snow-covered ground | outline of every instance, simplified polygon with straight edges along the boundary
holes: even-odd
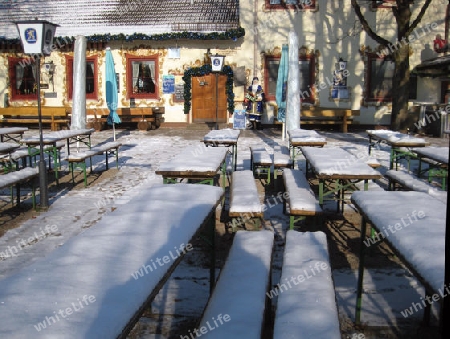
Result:
[[[63,190],[50,195],[50,209],[25,222],[18,227],[10,230],[0,238],[0,286],[2,279],[14,274],[47,255],[70,239],[92,226],[105,215],[111,213],[119,206],[127,204],[131,198],[138,194],[141,187],[162,182],[162,178],[154,173],[160,164],[170,159],[186,146],[198,144],[207,131],[161,130],[143,132],[118,129],[116,139],[123,144],[119,153],[119,169],[115,175],[98,183],[94,182],[86,188],[73,190]],[[367,293],[363,302],[363,321],[370,326],[397,326],[412,319],[421,320],[422,311],[415,312],[407,318],[403,317],[401,312],[423,297],[423,289],[414,277],[405,270],[378,269],[367,271],[364,289]],[[200,317],[208,296],[208,269],[192,266],[185,259],[178,267],[151,306],[151,313],[158,315],[152,318],[157,320],[140,323],[137,338],[165,338],[157,334],[162,331],[162,323],[172,322],[173,318],[166,315],[185,314],[192,318]],[[269,129],[257,132],[244,131],[239,139],[237,169],[250,169],[250,146],[263,146],[271,153],[276,145],[287,145],[287,141],[281,138],[281,131]],[[337,300],[341,318],[353,319],[354,313],[356,282],[356,272],[349,269],[333,270]],[[367,155],[367,138],[365,133],[347,134],[328,132],[321,132],[328,140],[326,147],[340,146],[354,154]],[[282,244],[289,219],[282,213],[282,205],[278,204],[266,210],[265,219],[277,235],[276,240]],[[386,171],[389,166],[389,147],[383,146],[372,151],[372,156],[381,164],[380,173]],[[92,135],[93,144],[112,140],[112,130],[96,132]],[[105,166],[104,156],[96,156],[93,160],[94,171],[104,170]],[[431,139],[433,145],[448,146],[448,139]],[[9,190],[2,190],[1,203],[6,205],[9,201]],[[282,253],[275,253],[274,263],[281,263]],[[280,269],[274,269],[273,285],[279,277]],[[30,130],[24,136],[36,135],[38,131]],[[114,168],[116,164],[111,157],[110,168]],[[298,163],[299,168],[305,165],[301,158]]]

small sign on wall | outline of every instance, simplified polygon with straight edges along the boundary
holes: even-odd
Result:
[[[171,94],[175,93],[175,76],[173,75],[164,75],[163,78],[163,94]]]

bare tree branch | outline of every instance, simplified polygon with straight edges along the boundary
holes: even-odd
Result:
[[[417,17],[416,18],[412,23],[409,28],[407,32],[407,35],[411,34],[413,31],[418,25],[422,19],[432,0],[426,0],[421,9]]]
[[[353,7],[358,18],[367,34],[374,40],[380,44],[384,46],[388,46],[390,43],[389,41],[375,33],[372,29],[364,16],[361,11],[361,8],[357,0],[351,0],[352,7]]]

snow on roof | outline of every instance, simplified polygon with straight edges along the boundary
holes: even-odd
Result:
[[[74,237],[45,257],[2,281],[0,292],[0,315],[2,322],[0,337],[13,339],[32,338],[116,338],[130,319],[141,306],[190,240],[223,195],[222,187],[188,184],[166,185],[158,184],[143,190],[136,196],[80,235]]]
[[[444,287],[446,205],[440,201],[423,192],[407,191],[359,191],[352,194],[352,200],[374,226],[392,245],[432,287],[436,291]]]
[[[17,0],[0,3],[0,35],[8,39],[18,38],[18,33],[13,21],[36,19],[46,20],[59,25],[56,31],[56,36],[69,36],[103,34],[125,34],[144,33],[149,35],[177,31],[208,31],[223,31],[233,28],[237,28],[239,24],[239,0],[196,0],[192,3],[188,0],[166,1],[142,0],[99,0],[95,1],[83,0],[60,0],[56,1],[36,0]]]

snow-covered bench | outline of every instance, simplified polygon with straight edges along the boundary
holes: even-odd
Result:
[[[205,338],[222,339],[236,338],[255,339],[260,339],[265,318],[266,309],[268,302],[267,294],[270,284],[271,264],[274,236],[272,232],[265,230],[259,232],[245,231],[238,231],[235,235],[228,257],[220,274],[214,290],[210,298],[197,331]]]
[[[287,168],[293,168],[293,161],[290,154],[289,148],[285,146],[275,146],[274,149],[274,161],[273,159],[274,167],[274,177],[275,181],[277,179],[278,171]]]
[[[206,185],[163,185],[146,186],[126,204],[119,207],[90,228],[68,240],[48,255],[13,275],[2,280],[0,292],[0,315],[2,322],[0,329],[0,338],[16,339],[29,338],[39,339],[56,338],[73,339],[96,338],[108,339],[125,338],[150,302],[157,294],[184,255],[193,249],[191,241],[204,226],[214,229],[216,209],[223,195],[223,188]]]
[[[234,231],[238,225],[244,225],[245,227],[246,222],[253,222],[256,229],[261,228],[261,222],[263,218],[263,211],[257,189],[254,177],[253,176],[253,172],[249,170],[243,171],[236,171],[232,173],[232,179],[230,193],[230,199],[229,216],[231,219],[231,224]]]
[[[389,190],[396,190],[396,186],[397,184],[404,188],[408,190],[419,191],[428,193],[429,189],[434,189],[434,187],[411,173],[405,171],[397,170],[388,170],[385,175],[389,182]]]
[[[20,184],[27,182],[31,182],[32,190],[32,200],[33,208],[36,209],[35,190],[35,186],[34,179],[38,176],[39,172],[37,168],[26,167],[26,168],[16,171],[12,171],[2,175],[0,175],[0,189],[7,187],[11,187],[11,201],[13,205],[13,192],[12,187],[15,186],[16,188],[17,202],[17,206],[20,206]]]
[[[286,203],[290,204],[289,205],[290,225],[290,229],[293,229],[296,221],[305,219],[307,217],[320,217],[323,211],[311,188],[309,183],[304,174],[300,170],[290,169],[285,169],[283,175],[283,179],[285,187],[284,211],[286,212]]]
[[[264,147],[256,146],[250,146],[251,156],[251,168],[255,177],[259,174],[266,173],[267,175],[266,183],[270,185],[271,177],[271,169],[273,162],[271,155],[268,153]]]
[[[270,291],[272,296],[278,295],[273,338],[278,339],[294,338],[298,339],[307,338],[316,338],[337,339],[341,338],[335,292],[329,260],[328,247],[325,232],[299,232],[288,229],[287,234],[281,278],[276,290]]]
[[[118,142],[109,142],[104,144],[95,146],[88,150],[81,152],[68,155],[67,159],[72,176],[72,181],[74,184],[74,172],[75,168],[79,168],[82,170],[84,177],[84,183],[87,187],[86,161],[89,158],[90,166],[90,170],[92,173],[92,156],[98,155],[105,154],[106,158],[106,169],[109,169],[108,156],[111,154],[115,154],[116,160],[116,166],[118,169],[118,149],[122,144]]]

